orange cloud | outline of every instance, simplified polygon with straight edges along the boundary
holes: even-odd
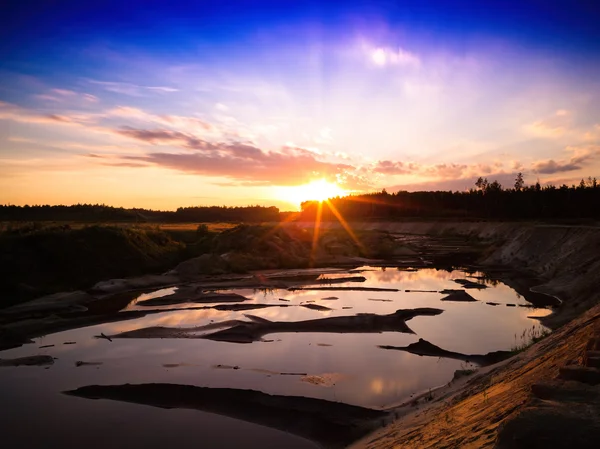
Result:
[[[390,175],[395,175],[410,174],[415,172],[419,170],[420,166],[414,163],[406,163],[398,161],[382,160],[384,161],[378,161],[373,168],[373,172]]]
[[[572,112],[565,110],[557,110],[553,115],[525,126],[525,128],[528,132],[538,137],[547,138],[557,138],[561,137],[569,131],[573,123],[573,116]]]
[[[137,136],[153,141],[153,139],[164,139],[176,141],[192,151],[187,153],[151,153],[144,156],[126,156],[120,159],[130,162],[143,163],[199,175],[232,178],[235,185],[299,185],[318,177],[333,179],[347,171],[351,171],[355,168],[346,164],[336,164],[318,160],[315,154],[302,148],[284,147],[277,151],[265,151],[251,144],[238,142],[230,143],[213,143],[183,135],[174,134],[162,131],[152,131],[134,130]]]

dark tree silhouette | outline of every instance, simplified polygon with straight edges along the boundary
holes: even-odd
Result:
[[[386,191],[367,194],[333,198],[322,204],[321,220],[337,220],[337,214],[342,215],[347,220],[374,220],[424,218],[474,220],[484,219],[515,220],[563,220],[600,219],[600,187],[595,178],[582,179],[578,186],[563,185],[558,187],[552,185],[542,186],[538,180],[532,187],[524,185],[523,175],[519,173],[515,180],[514,188],[504,189],[497,180],[489,182],[487,178],[479,177],[475,183],[475,188],[468,191],[431,191],[413,192],[399,191],[391,194]],[[315,220],[319,207],[319,202],[303,202],[299,220]]]
[[[552,185],[542,186],[538,180],[534,185],[526,186],[521,172],[515,179],[514,188],[505,188],[496,180],[490,181],[480,176],[475,183],[475,188],[465,191],[424,191],[414,192],[400,191],[391,193],[384,189],[380,192],[332,198],[322,206],[322,220],[337,220],[339,214],[347,220],[389,220],[417,218],[476,220],[485,219],[508,220],[567,220],[600,219],[600,186],[595,177],[582,178],[578,185],[556,187]],[[52,206],[44,205],[28,206],[0,205],[0,221],[67,221],[90,222],[273,222],[292,218],[289,213],[282,213],[275,207],[250,206],[246,207],[183,207],[173,211],[156,211],[144,209],[131,209],[117,208],[104,205],[79,204],[70,206]],[[320,206],[317,201],[302,202],[302,209],[297,218],[302,221],[315,221]]]
[[[42,205],[28,206],[0,205],[0,221],[66,221],[89,222],[267,222],[279,220],[279,209],[275,207],[252,206],[244,207],[221,207],[217,206],[205,207],[193,207],[179,208],[175,211],[158,211],[143,209],[128,209],[112,207],[104,205],[78,204],[77,205],[67,206],[60,205],[56,206]]]
[[[524,182],[523,175],[521,172],[519,172],[516,177],[514,187],[516,191],[520,191],[522,190],[524,186]]]

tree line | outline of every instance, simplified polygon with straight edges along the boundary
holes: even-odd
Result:
[[[526,186],[523,179],[523,175],[519,172],[512,187],[505,188],[497,181],[489,181],[481,176],[469,191],[425,191],[415,192],[399,191],[395,193],[388,193],[385,189],[380,192],[335,198],[323,203],[321,210],[321,219],[326,221],[337,220],[338,214],[349,220],[357,220],[419,218],[485,219],[512,220],[545,220],[600,219],[600,186],[595,178],[582,179],[578,185],[566,186],[542,185],[538,182],[532,185]],[[314,221],[319,213],[319,202],[308,201],[301,204],[302,209],[298,219],[304,221]]]
[[[416,192],[400,191],[391,194],[386,191],[332,198],[320,207],[320,202],[308,201],[302,203],[300,212],[295,216],[282,212],[276,207],[253,206],[239,207],[215,206],[181,207],[174,211],[159,211],[137,208],[128,209],[98,204],[80,204],[68,206],[35,205],[31,206],[0,205],[0,221],[50,221],[107,222],[275,222],[294,218],[299,221],[314,221],[319,213],[324,221],[337,220],[337,214],[348,220],[387,220],[421,218],[476,220],[481,219],[520,220],[543,220],[600,219],[600,185],[595,178],[582,179],[578,185],[542,186],[539,182],[526,186],[520,172],[511,187],[505,188],[496,180],[490,182],[481,176],[469,191],[420,191]]]
[[[279,221],[279,209],[275,207],[252,206],[242,207],[211,206],[207,207],[185,207],[179,208],[175,211],[159,211],[137,208],[128,209],[120,207],[114,207],[101,204],[77,204],[72,206],[58,205],[27,205],[23,206],[9,205],[0,205],[0,221],[63,221],[86,222],[232,222],[262,222]]]

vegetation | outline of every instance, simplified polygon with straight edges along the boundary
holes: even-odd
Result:
[[[523,351],[544,338],[550,334],[550,332],[547,328],[543,328],[540,324],[539,326],[533,325],[532,328],[524,330],[517,340],[517,334],[515,334],[515,342],[511,349],[511,352],[518,353]]]
[[[12,227],[0,233],[0,269],[7,281],[3,285],[4,294],[0,308],[55,292],[89,288],[101,280],[164,272],[185,260],[204,255],[205,263],[198,272],[245,272],[259,269],[296,268],[314,266],[329,262],[336,256],[384,257],[393,254],[393,238],[385,232],[365,231],[357,235],[360,244],[356,243],[344,230],[323,230],[313,244],[313,231],[291,224],[286,226],[270,225],[239,225],[217,233],[204,223],[193,229],[162,230],[148,225],[138,226],[93,225],[76,228],[66,225],[45,225],[40,221]]]
[[[380,192],[334,198],[322,204],[321,220],[336,221],[339,215],[350,221],[379,219],[392,220],[408,218],[439,219],[447,218],[466,220],[492,219],[529,220],[563,220],[600,219],[600,209],[589,206],[600,203],[600,185],[595,178],[582,179],[578,185],[556,187],[552,185],[541,186],[539,182],[525,187],[523,176],[519,172],[512,187],[504,188],[499,182],[480,177],[469,191],[432,191],[388,193],[385,189]],[[126,209],[101,205],[81,204],[69,206],[28,206],[0,205],[0,222],[29,221],[51,221],[97,223],[197,223],[201,222],[252,223],[288,221],[313,221],[318,217],[321,202],[307,201],[302,204],[302,212],[280,212],[278,208],[258,206],[236,207],[213,206],[209,207],[182,207],[174,211],[158,211],[143,209]]]
[[[591,205],[600,204],[600,186],[595,178],[582,179],[579,185],[557,187],[552,185],[542,186],[538,183],[525,187],[522,175],[518,174],[513,187],[504,189],[497,181],[490,182],[484,178],[478,178],[474,188],[464,192],[440,191],[406,192],[388,193],[385,189],[381,192],[330,199],[331,206],[327,203],[323,203],[321,219],[325,221],[336,221],[338,212],[347,220],[393,219],[412,218],[449,218],[467,220],[472,219],[529,220],[600,219],[600,209]],[[302,203],[302,210],[298,219],[304,221],[314,221],[318,215],[319,203],[312,201]]]
[[[172,266],[184,257],[184,244],[175,241],[167,234],[160,230],[103,226],[91,226],[80,229],[72,229],[68,226],[44,227],[38,225],[28,228],[21,228],[0,234],[0,270],[5,280],[3,284],[2,307],[46,294],[74,289],[88,288],[100,280],[159,272]]]
[[[24,206],[6,205],[0,205],[0,221],[62,221],[85,222],[133,222],[137,223],[156,222],[168,222],[172,223],[191,222],[262,222],[279,221],[279,210],[275,207],[250,206],[244,207],[230,207],[220,206],[179,208],[175,211],[158,211],[134,208],[130,209],[120,208],[103,205],[78,204],[69,206],[59,205],[55,206],[45,205]]]
[[[312,246],[314,237],[312,230],[290,224],[286,226],[269,225],[271,226],[241,225],[223,232],[212,237],[208,236],[203,241],[204,249],[214,254],[225,255],[230,269],[239,272],[259,269],[292,268],[306,267],[318,265],[339,256],[386,257],[392,255],[395,247],[391,236],[386,232],[366,231],[356,234],[358,243],[344,230],[323,230]]]
[[[249,206],[245,207],[224,207],[212,206],[210,207],[194,207],[178,208],[170,219],[172,221],[185,222],[194,221],[217,222],[275,222],[279,221],[279,209],[276,207]]]

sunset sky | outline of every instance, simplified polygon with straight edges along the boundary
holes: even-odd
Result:
[[[165,209],[194,205],[275,205],[285,210],[294,209],[312,191],[302,186],[315,181],[349,191],[441,189],[468,189],[480,174],[510,187],[517,172],[523,171],[526,182],[576,183],[583,177],[600,175],[600,8],[591,1],[324,1],[102,1],[20,1],[1,6],[0,21],[0,204],[104,203],[117,206]]]

